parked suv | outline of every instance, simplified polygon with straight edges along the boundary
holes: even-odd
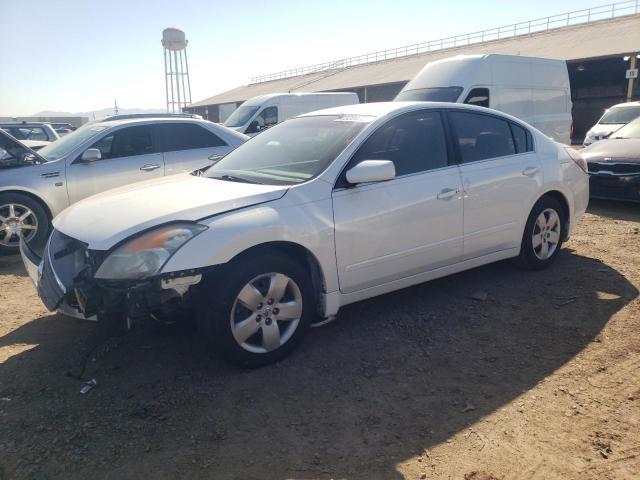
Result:
[[[51,219],[69,205],[98,192],[128,184],[209,166],[245,141],[248,137],[219,125],[200,119],[176,116],[159,118],[130,118],[92,123],[82,127],[34,153],[7,135],[0,136],[0,150],[16,152],[0,165],[0,251],[17,251],[21,234],[37,250],[43,247],[49,232]]]
[[[0,123],[0,129],[4,130],[15,138],[21,141],[53,142],[59,138],[59,136],[55,130],[50,124],[38,122],[13,122],[9,123]]]
[[[46,307],[125,326],[143,317],[170,318],[171,310],[195,307],[200,330],[231,360],[244,366],[261,366],[287,355],[301,340],[312,321],[333,316],[344,305],[491,262],[516,257],[521,265],[532,270],[547,267],[556,259],[562,245],[589,203],[586,164],[579,152],[559,144],[518,119],[491,109],[451,103],[392,102],[344,106],[295,117],[262,132],[201,174],[186,174],[99,194],[73,205],[57,217],[42,262],[25,243],[20,243],[24,263]]]

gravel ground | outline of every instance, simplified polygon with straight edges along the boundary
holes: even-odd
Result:
[[[105,343],[91,355],[85,378],[95,378],[99,385],[84,396],[79,393],[82,384],[65,374],[77,370],[98,336],[95,325],[50,314],[42,306],[16,257],[0,257],[0,480],[18,478],[51,479],[104,478],[317,479],[632,479],[640,473],[640,206],[595,202],[552,268],[541,272],[523,272],[504,261],[343,308],[337,321],[313,331],[300,349],[278,364],[254,371],[241,371],[223,362],[191,331],[177,333],[143,329]],[[485,300],[473,299],[478,290],[488,294]]]

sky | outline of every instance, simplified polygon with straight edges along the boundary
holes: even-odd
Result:
[[[161,38],[164,27],[176,27],[186,32],[192,99],[196,101],[248,83],[251,77],[351,56],[490,28],[605,4],[604,0],[572,0],[500,1],[494,0],[449,2],[426,0],[173,0],[0,0],[0,98],[0,116],[30,115],[45,110],[72,112],[99,110],[113,105],[115,99],[121,108],[165,108],[164,64]]]

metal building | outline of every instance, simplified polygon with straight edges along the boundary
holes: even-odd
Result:
[[[405,84],[428,62],[460,54],[499,53],[562,59],[567,61],[572,90],[574,129],[574,141],[580,141],[606,108],[613,104],[625,101],[629,83],[624,75],[632,60],[640,51],[640,0],[632,0],[519,23],[478,32],[471,33],[295,69],[253,78],[249,84],[191,104],[186,110],[216,122],[223,121],[244,100],[260,95],[279,92],[355,91],[362,102],[391,101]],[[640,98],[640,90],[636,80],[632,95],[634,99]]]

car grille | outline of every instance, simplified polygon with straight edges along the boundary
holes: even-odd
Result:
[[[588,170],[590,174],[603,175],[636,175],[640,174],[640,162],[635,162],[621,160],[617,161],[594,161],[588,162]]]

